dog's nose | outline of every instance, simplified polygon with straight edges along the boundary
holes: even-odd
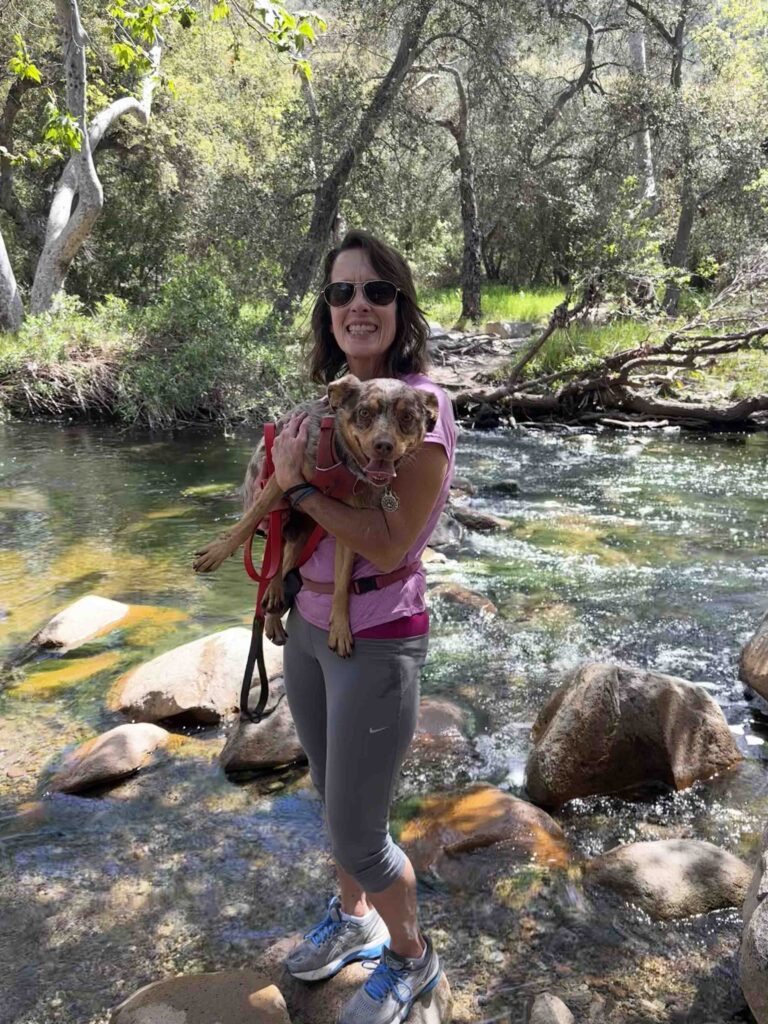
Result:
[[[383,458],[390,458],[394,450],[394,446],[393,443],[385,439],[380,439],[374,442],[374,449],[377,455]]]

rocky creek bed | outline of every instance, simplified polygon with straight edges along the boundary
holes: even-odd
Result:
[[[621,844],[658,839],[706,840],[752,864],[768,814],[768,720],[737,678],[738,655],[765,609],[768,438],[762,435],[697,438],[672,431],[629,437],[605,431],[516,430],[461,434],[457,472],[470,486],[454,494],[459,517],[440,539],[445,559],[430,563],[434,639],[422,691],[462,709],[464,741],[446,748],[424,746],[405,768],[394,824],[405,835],[428,794],[485,783],[522,798],[532,722],[567,672],[585,660],[616,661],[705,683],[705,691],[720,707],[744,761],[684,790],[575,798],[553,812],[571,852],[564,861],[511,856],[503,842],[458,859],[464,869],[457,878],[426,872],[422,882],[423,916],[443,959],[454,995],[454,1022],[523,1021],[532,997],[543,991],[560,995],[579,1021],[710,1023],[749,1019],[738,977],[741,911],[735,906],[680,920],[660,921],[607,889],[584,884],[579,864]],[[0,700],[0,913],[0,968],[6,981],[0,1021],[98,1024],[125,995],[164,976],[253,966],[262,950],[314,919],[333,884],[318,803],[300,766],[230,779],[217,761],[230,724],[179,726],[148,767],[119,784],[82,794],[50,793],[50,777],[68,750],[126,720],[106,699],[120,674],[201,635],[249,623],[252,592],[238,563],[230,562],[212,579],[194,579],[189,567],[195,544],[237,513],[234,491],[254,438],[222,438],[194,432],[176,437],[130,437],[102,429],[0,426],[0,639],[6,652],[17,650],[53,613],[91,592],[130,604],[130,614],[104,634],[63,655],[38,658],[13,673]],[[463,586],[477,596],[469,606],[456,591]]]

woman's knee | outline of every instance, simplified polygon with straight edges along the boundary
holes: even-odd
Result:
[[[375,893],[385,889],[400,877],[403,871],[405,862],[405,854],[393,841],[388,833],[375,835],[363,832],[353,833],[343,830],[334,830],[329,821],[329,829],[334,857],[348,875],[353,877],[365,891]]]

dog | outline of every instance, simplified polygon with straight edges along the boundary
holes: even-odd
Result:
[[[416,452],[438,419],[438,402],[434,393],[421,391],[395,379],[378,378],[363,382],[351,373],[329,384],[324,398],[299,405],[277,424],[278,432],[293,415],[306,412],[309,424],[303,473],[308,482],[315,475],[321,420],[332,412],[336,421],[334,439],[337,456],[358,482],[348,503],[355,507],[379,507],[402,461]],[[244,483],[245,514],[226,535],[195,553],[194,571],[211,572],[246,542],[261,521],[285,500],[273,474],[259,490],[266,450],[262,440],[250,460]],[[285,610],[284,576],[296,566],[304,545],[315,524],[309,515],[292,507],[284,527],[285,549],[281,568],[269,584],[262,603],[265,614],[265,632],[274,643],[285,643],[286,636],[280,618]],[[354,641],[349,626],[349,590],[355,553],[337,540],[333,594],[328,646],[343,658],[351,656]]]

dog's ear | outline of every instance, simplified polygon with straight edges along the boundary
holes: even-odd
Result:
[[[343,377],[330,383],[327,388],[327,393],[330,405],[334,411],[340,407],[346,400],[352,396],[356,396],[360,388],[360,381],[354,374],[347,374]]]
[[[439,416],[439,405],[437,397],[433,392],[425,391],[419,391],[419,395],[421,399],[427,415],[427,432],[433,431]]]

